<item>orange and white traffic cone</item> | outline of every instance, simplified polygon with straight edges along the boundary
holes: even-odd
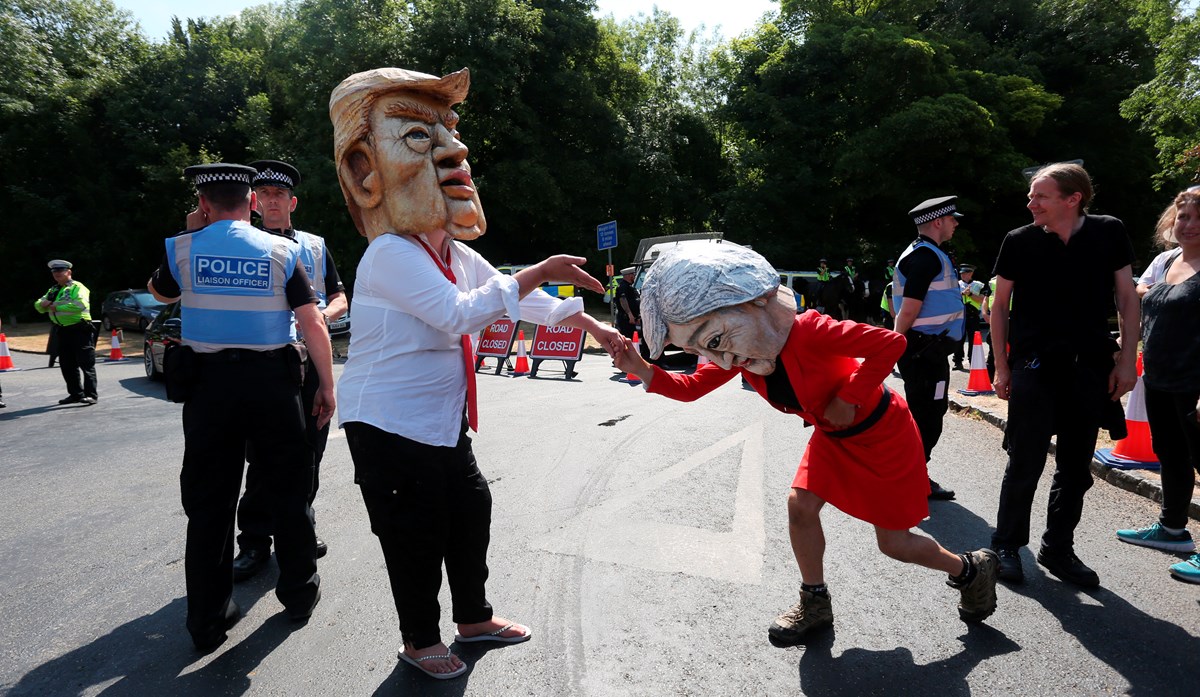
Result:
[[[523,330],[519,330],[518,333],[517,345],[518,349],[515,365],[511,373],[514,377],[529,374],[530,369],[525,347],[525,342],[523,334]]]
[[[982,343],[981,332],[975,331],[973,339],[970,360],[970,371],[967,389],[957,391],[966,396],[990,395],[996,394],[988,376]]]
[[[1159,462],[1152,445],[1152,440],[1145,406],[1144,387],[1142,376],[1143,370],[1142,354],[1139,352],[1137,360],[1138,379],[1134,388],[1131,392],[1125,410],[1125,421],[1127,432],[1127,437],[1116,442],[1115,447],[1110,449],[1106,448],[1095,451],[1095,458],[1107,466],[1122,469],[1158,469]]]
[[[642,381],[635,373],[627,373],[625,377],[620,380],[630,384],[640,384]],[[632,337],[633,349],[635,353],[640,353],[640,342],[638,332],[635,330]]]
[[[0,333],[0,372],[6,372],[18,370],[13,363],[5,334]]]
[[[109,356],[104,362],[120,362],[129,360],[123,354],[120,341],[121,337],[119,329],[113,329],[111,336],[111,348]]]

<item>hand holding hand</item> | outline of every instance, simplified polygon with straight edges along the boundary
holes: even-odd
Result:
[[[645,361],[631,342],[622,337],[622,348],[613,356],[614,364],[619,370],[636,375],[648,386],[652,380],[654,372],[652,366]]]
[[[625,337],[609,325],[596,323],[599,325],[592,329],[593,337],[609,355],[611,358],[615,359],[618,353],[623,350],[627,341]]]

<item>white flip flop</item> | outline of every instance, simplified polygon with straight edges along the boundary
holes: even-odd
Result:
[[[527,641],[531,638],[532,632],[527,626],[524,633],[518,636],[506,637],[500,635],[516,627],[515,623],[510,623],[505,626],[492,632],[469,637],[464,636],[460,634],[455,634],[455,641],[461,643],[484,642],[488,641],[511,644]]]
[[[460,676],[467,671],[468,667],[464,662],[458,669],[445,673],[434,672],[426,668],[422,665],[423,661],[440,659],[445,660],[449,660],[453,655],[449,650],[444,654],[437,654],[426,656],[419,658],[413,658],[402,651],[398,652],[398,658],[416,668],[429,677],[442,680],[455,678]]]

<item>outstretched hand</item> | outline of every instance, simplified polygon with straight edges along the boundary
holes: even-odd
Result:
[[[605,287],[599,281],[578,267],[586,262],[586,258],[570,255],[556,255],[548,258],[536,265],[543,282],[564,283],[582,287],[600,294],[605,293]]]

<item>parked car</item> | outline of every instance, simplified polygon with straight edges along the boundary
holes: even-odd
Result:
[[[165,372],[163,358],[166,347],[171,342],[178,343],[181,339],[181,326],[180,303],[176,302],[165,306],[145,329],[143,356],[145,375],[152,380],[160,380]],[[342,334],[350,331],[350,319],[348,311],[345,315],[329,323],[330,335]]]
[[[164,367],[163,356],[167,345],[172,342],[179,342],[181,338],[181,328],[180,303],[176,302],[165,306],[145,329],[143,352],[144,371],[147,377],[152,380],[160,380],[164,373]]]
[[[102,305],[102,325],[104,330],[109,331],[116,328],[129,328],[144,331],[164,307],[164,303],[157,300],[145,289],[127,289],[112,292],[107,295]]]
[[[345,334],[350,332],[351,324],[351,317],[348,309],[345,314],[338,318],[329,322],[327,326],[330,335],[335,336]]]

